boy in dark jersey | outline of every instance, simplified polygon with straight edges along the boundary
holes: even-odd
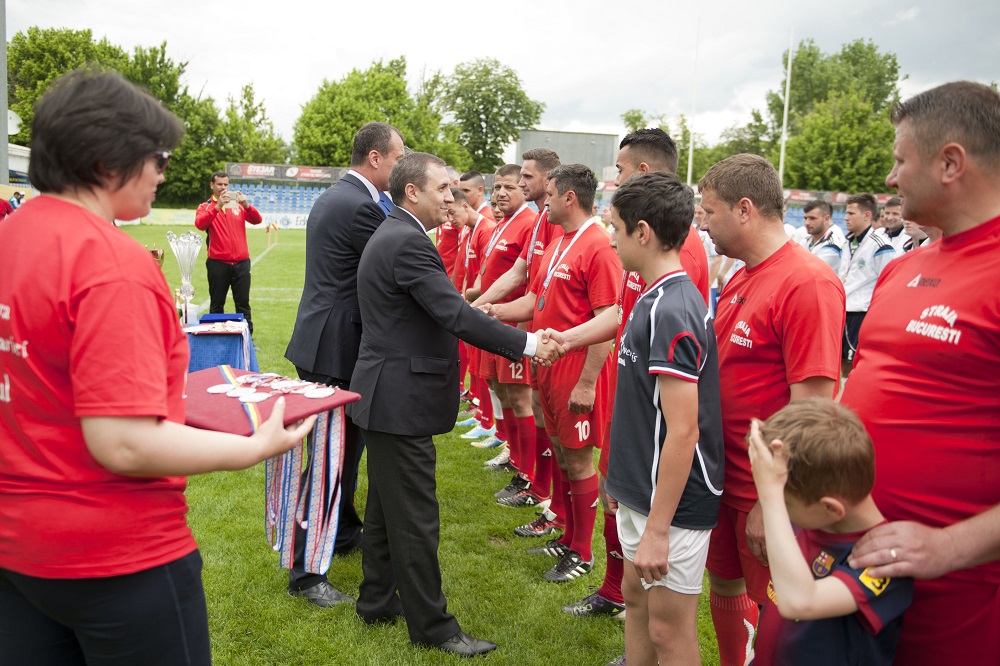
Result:
[[[605,486],[609,508],[616,511],[618,534],[626,563],[622,589],[626,608],[626,659],[628,664],[700,664],[697,621],[697,609],[712,528],[716,525],[722,489],[724,459],[716,339],[705,301],[682,267],[679,252],[688,234],[694,206],[693,193],[672,174],[652,173],[628,179],[616,193],[612,203],[613,244],[626,271],[637,271],[646,286],[634,305],[617,350],[618,383],[611,428],[611,449]]]
[[[912,578],[875,578],[867,568],[852,568],[847,561],[854,544],[872,528],[886,521],[871,497],[875,474],[873,443],[859,418],[849,409],[827,398],[809,398],[788,404],[762,423],[753,419],[748,440],[753,476],[762,509],[771,576],[767,591],[768,600],[760,616],[752,664],[756,666],[807,664],[811,666],[850,664],[890,665],[893,661],[905,611],[913,595]],[[793,533],[792,522],[800,529]]]

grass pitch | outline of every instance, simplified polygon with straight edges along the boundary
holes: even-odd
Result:
[[[543,540],[514,537],[511,528],[535,518],[534,510],[499,507],[491,494],[508,482],[510,476],[484,470],[481,463],[493,453],[471,447],[454,432],[437,438],[438,455],[437,478],[441,517],[440,559],[448,607],[467,633],[495,641],[500,647],[483,662],[498,665],[600,666],[623,652],[623,622],[609,618],[576,618],[561,612],[561,607],[581,599],[601,583],[604,574],[602,516],[599,512],[594,541],[596,564],[590,575],[559,586],[543,581],[540,575],[555,562],[550,557],[526,555],[525,550]],[[242,472],[203,475],[189,479],[190,523],[205,562],[203,577],[208,604],[214,662],[221,665],[310,665],[455,664],[461,660],[451,655],[411,646],[405,626],[367,627],[357,619],[351,606],[322,610],[286,594],[287,574],[265,541],[263,518],[264,495],[263,464]],[[283,355],[292,331],[304,277],[305,231],[280,230],[276,245],[263,231],[249,230],[248,236],[253,266],[251,300],[260,368],[294,377],[294,369]],[[178,266],[165,237],[169,229],[179,234],[194,227],[139,226],[123,228],[145,246],[165,249],[164,273],[172,290],[180,285]],[[356,597],[361,578],[360,552],[334,560],[327,577],[340,589]],[[698,609],[703,664],[718,664],[717,648],[708,607],[707,583]],[[195,304],[208,301],[203,248],[194,272]],[[368,481],[362,470],[357,497],[358,510],[363,511]],[[234,311],[231,299],[225,311]]]

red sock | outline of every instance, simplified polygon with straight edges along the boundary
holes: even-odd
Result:
[[[532,485],[532,490],[536,490],[536,495],[542,498],[547,497],[547,489],[542,489],[540,496],[535,488],[535,429],[533,416],[529,415],[525,417],[513,417],[516,424],[517,437],[522,465],[518,468]]]
[[[569,480],[566,470],[559,468],[553,471],[553,493],[550,510],[557,515],[557,522],[562,523],[564,532],[559,542],[569,545],[572,534],[572,518],[570,509]]]
[[[535,443],[534,449],[535,457],[535,479],[533,486],[539,498],[555,497],[551,492],[553,483],[552,466],[553,455],[551,442],[544,428],[535,426]]]
[[[593,558],[592,547],[593,534],[596,517],[596,507],[598,499],[598,478],[596,474],[584,480],[570,480],[571,510],[573,518],[573,529],[574,533],[569,544],[571,549],[577,551],[584,561],[589,561]]]
[[[500,425],[501,421],[498,421],[498,437],[508,443],[508,447],[510,451],[510,464],[514,466],[519,472],[523,471],[522,467],[523,459],[521,448],[522,447],[517,428],[516,417],[512,408],[502,408],[502,413],[503,435],[500,435]]]
[[[464,342],[460,341],[459,344],[459,351],[460,373],[459,379],[460,383],[460,392],[465,391],[465,380],[469,364],[468,351]]]
[[[713,622],[719,646],[720,666],[739,666],[744,664],[751,648],[755,630],[759,616],[759,610],[757,604],[745,594],[735,597],[724,597],[710,591],[710,605]]]
[[[486,381],[478,376],[480,405],[479,408],[482,414],[481,425],[488,429],[494,426],[494,417],[492,401]]]
[[[605,597],[617,603],[624,603],[621,588],[624,567],[615,514],[605,513],[603,534],[605,539],[607,564],[605,579],[598,593]]]

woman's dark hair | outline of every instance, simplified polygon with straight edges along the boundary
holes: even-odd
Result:
[[[126,80],[118,72],[102,72],[90,69],[80,69],[68,73],[56,80],[36,104],[32,130],[29,181],[41,191],[59,193],[80,187],[91,189],[95,187],[118,189],[142,170],[146,160],[155,152],[175,148],[184,133],[180,121],[149,94]]]

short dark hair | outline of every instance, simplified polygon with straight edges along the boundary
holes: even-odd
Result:
[[[468,204],[469,202],[467,195],[458,187],[451,187],[451,193],[457,204],[458,203],[463,203]]]
[[[663,130],[659,128],[643,128],[628,134],[620,143],[619,150],[628,147],[635,160],[637,165],[641,162],[645,162],[655,169],[672,173],[676,173],[678,162],[678,153],[676,142]]]
[[[54,82],[36,104],[30,149],[29,178],[33,186],[44,192],[60,193],[80,187],[90,189],[95,187],[116,190],[140,173],[153,152],[174,149],[183,135],[183,124],[149,94],[126,80],[118,72],[102,72],[92,69],[78,69],[64,75]]]
[[[479,171],[471,170],[462,174],[460,178],[460,182],[473,181],[475,186],[485,186],[485,180],[483,176]]]
[[[220,178],[229,178],[229,176],[226,172],[222,171],[217,171],[212,174],[210,182],[214,183]]]
[[[627,235],[631,236],[640,220],[645,220],[666,250],[679,249],[690,231],[694,212],[694,195],[691,189],[680,182],[674,174],[663,172],[651,172],[646,174],[636,174],[625,181],[614,194],[611,204],[624,224]]]
[[[790,403],[768,418],[761,426],[761,435],[768,446],[775,439],[783,441],[788,463],[787,491],[807,503],[813,503],[825,496],[835,496],[857,504],[871,493],[875,478],[875,453],[871,439],[857,415],[848,408],[828,398],[811,397]]]
[[[541,171],[547,173],[553,170],[561,164],[559,156],[554,150],[547,148],[535,148],[523,152],[521,156],[523,161],[531,160],[536,162]]]
[[[750,199],[764,218],[782,218],[784,209],[784,196],[781,181],[776,169],[767,159],[757,155],[745,153],[731,156],[717,163],[710,168],[699,182],[699,191],[710,190],[730,208],[743,198]]]
[[[405,188],[407,184],[413,184],[422,191],[428,181],[428,166],[435,165],[445,167],[446,163],[436,156],[428,153],[414,152],[410,154],[402,156],[395,164],[390,174],[389,181],[389,192],[394,204],[401,205],[405,198]]]
[[[913,134],[913,141],[919,153],[925,157],[935,155],[945,143],[958,142],[969,155],[978,160],[995,173],[1000,167],[1000,93],[988,86],[970,81],[960,81],[945,84],[919,94],[901,103],[894,109],[891,119],[895,126],[907,120]]]
[[[891,206],[896,207],[902,207],[902,199],[897,196],[893,196],[888,199],[882,208]]]
[[[393,134],[399,135],[403,141],[402,133],[396,128],[385,123],[377,122],[369,122],[361,127],[356,134],[353,141],[351,161],[351,167],[361,166],[366,163],[368,154],[374,150],[384,155],[388,153],[391,148]]]
[[[515,164],[506,164],[497,169],[495,176],[498,177],[502,177],[519,176],[521,167]]]
[[[548,179],[554,186],[559,194],[564,194],[570,190],[574,192],[581,208],[589,212],[592,208],[598,183],[596,177],[590,167],[582,164],[570,164],[558,166],[549,173]]]
[[[815,209],[820,209],[821,215],[832,216],[832,206],[827,202],[820,199],[815,199],[805,204],[803,211],[804,213],[808,213]]]
[[[846,200],[847,205],[854,204],[858,205],[863,210],[868,210],[871,214],[873,219],[878,217],[879,213],[879,209],[876,198],[870,193],[864,192],[851,195]]]

